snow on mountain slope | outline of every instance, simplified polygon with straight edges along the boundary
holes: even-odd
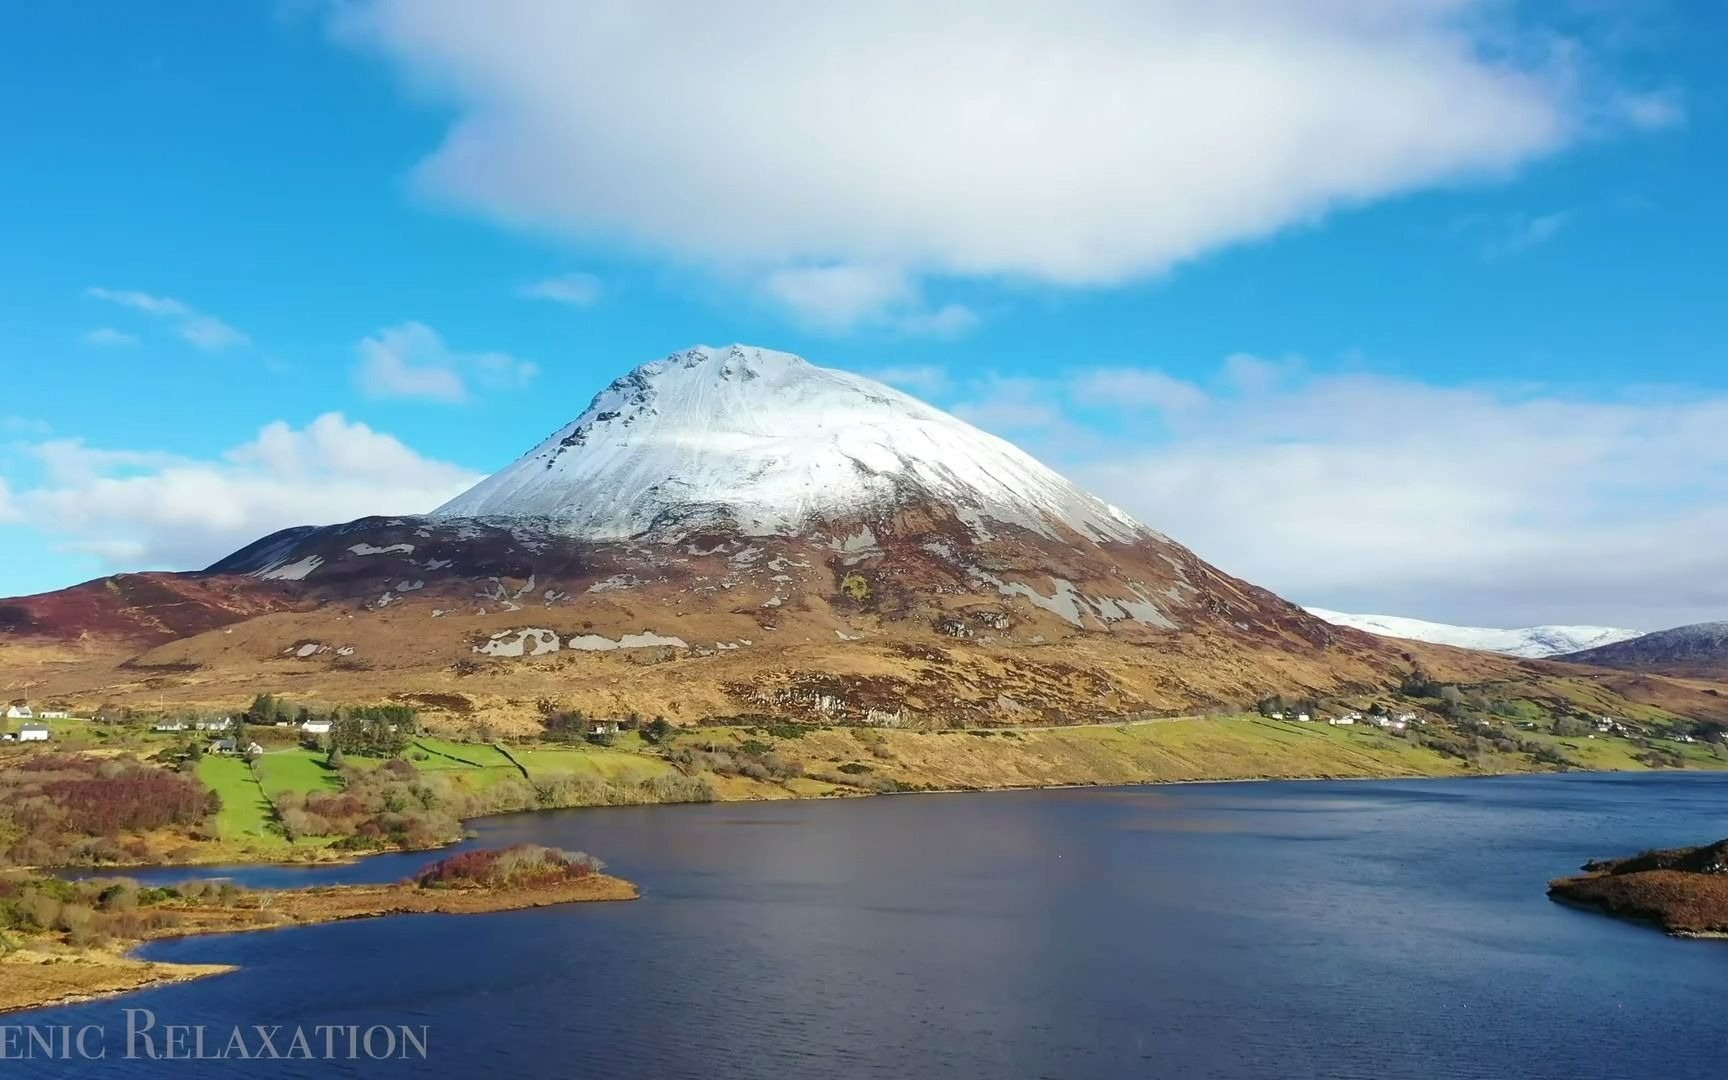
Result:
[[[433,518],[530,519],[562,534],[587,540],[672,539],[710,529],[733,529],[745,535],[794,535],[817,521],[874,515],[929,499],[945,504],[976,529],[986,520],[1017,525],[1052,538],[1064,527],[1090,540],[1130,542],[1156,535],[1115,508],[1089,495],[1010,444],[885,385],[855,374],[821,368],[789,354],[735,344],[728,348],[698,347],[639,367],[603,390],[582,414],[520,459],[434,511]]]
[[[1689,625],[1643,635],[1619,642],[1606,643],[1560,658],[1568,661],[1636,671],[1643,671],[1702,678],[1728,678],[1728,622],[1710,622]]]
[[[1541,626],[1518,629],[1500,629],[1456,626],[1394,616],[1343,613],[1309,606],[1309,613],[1336,625],[1350,627],[1383,636],[1408,639],[1527,658],[1544,658],[1610,644],[1638,637],[1639,631],[1593,626]]]

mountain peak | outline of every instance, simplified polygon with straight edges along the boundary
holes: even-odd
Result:
[[[1131,542],[1148,532],[1126,515],[1082,491],[1017,448],[915,398],[861,375],[819,367],[789,353],[738,344],[725,347],[698,346],[637,367],[602,390],[583,413],[511,465],[435,511],[433,517],[532,519],[564,534],[589,539],[676,539],[694,532],[721,530],[750,535],[790,534],[831,522],[869,520],[918,504],[936,504],[975,529],[988,520],[1054,537],[1065,530],[1091,541]]]

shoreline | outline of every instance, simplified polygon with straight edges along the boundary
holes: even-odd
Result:
[[[1253,775],[1169,779],[1077,781],[1042,784],[1007,784],[985,787],[938,787],[893,791],[852,791],[803,794],[789,791],[782,797],[715,798],[706,802],[678,802],[557,806],[508,810],[462,819],[463,833],[433,846],[418,848],[387,848],[322,856],[327,849],[316,849],[306,858],[245,858],[241,851],[233,858],[202,859],[184,862],[140,862],[11,867],[5,869],[84,878],[104,876],[112,870],[113,876],[125,877],[128,870],[165,871],[180,868],[195,870],[217,867],[303,869],[357,865],[377,856],[421,854],[434,855],[475,837],[470,824],[514,815],[574,811],[600,811],[660,806],[839,801],[866,798],[1131,788],[1173,787],[1218,784],[1485,780],[1532,776],[1642,776],[1647,775],[1728,776],[1728,769],[1681,768],[1677,769],[1577,769],[1503,770],[1439,774],[1415,771],[1377,775],[1319,773],[1283,776]]]
[[[1674,937],[1701,939],[1728,939],[1728,840],[1694,847],[1652,850],[1628,857],[1587,862],[1582,874],[1550,880],[1546,894],[1556,903],[1654,927]]]
[[[598,873],[550,885],[515,888],[424,888],[410,884],[314,886],[302,889],[264,890],[248,894],[239,905],[227,907],[193,904],[169,904],[162,909],[184,917],[181,923],[147,932],[139,939],[90,948],[22,946],[0,958],[0,1015],[71,1005],[238,971],[239,966],[142,960],[133,954],[153,941],[221,934],[259,932],[365,919],[418,914],[485,914],[579,903],[629,901],[641,897],[636,885],[622,879]]]

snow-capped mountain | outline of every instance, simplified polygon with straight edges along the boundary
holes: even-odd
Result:
[[[1458,626],[1396,616],[1344,613],[1308,606],[1309,613],[1333,624],[1357,629],[1382,636],[1407,639],[1526,658],[1545,658],[1636,638],[1640,631],[1594,626],[1540,626],[1517,629],[1502,629]]]
[[[606,387],[581,415],[515,462],[433,512],[433,519],[526,519],[559,534],[582,540],[675,540],[694,533],[725,531],[753,537],[803,533],[823,523],[879,516],[928,499],[951,508],[968,525],[1010,524],[1053,538],[1068,531],[1095,542],[1131,542],[1152,534],[1126,514],[1088,495],[1014,446],[892,388],[856,374],[822,368],[787,353],[737,345],[726,348],[697,347],[639,367]]]
[[[1333,627],[1271,593],[1220,571],[1181,545],[1094,498],[1009,444],[889,387],[762,348],[696,348],[638,367],[602,390],[582,413],[515,462],[431,514],[288,528],[258,540],[199,573],[133,583],[110,581],[0,605],[0,627],[46,639],[84,639],[98,616],[124,661],[90,686],[138,685],[136,670],[196,672],[201,694],[222,682],[237,694],[293,678],[298,692],[356,701],[384,686],[462,715],[519,716],[533,730],[535,704],[556,699],[599,715],[770,716],[824,723],[1071,723],[1251,701],[1271,691],[1323,692],[1395,684],[1409,672],[1408,648]],[[1437,655],[1423,661],[1440,676],[1452,661]]]
[[[1591,648],[1560,658],[1568,661],[1622,669],[1703,678],[1720,678],[1728,676],[1728,622],[1719,621],[1681,626]]]

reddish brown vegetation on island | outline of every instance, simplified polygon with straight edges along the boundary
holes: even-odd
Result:
[[[415,876],[414,883],[423,888],[538,888],[592,876],[604,868],[604,863],[590,855],[525,843],[501,849],[477,850],[458,853],[428,865]]]
[[[1621,917],[1651,922],[1678,936],[1728,936],[1728,839],[1713,844],[1691,848],[1656,850],[1621,860],[1593,861],[1584,865],[1585,875],[1555,880],[1549,884],[1549,895],[1558,901],[1596,908]]]

